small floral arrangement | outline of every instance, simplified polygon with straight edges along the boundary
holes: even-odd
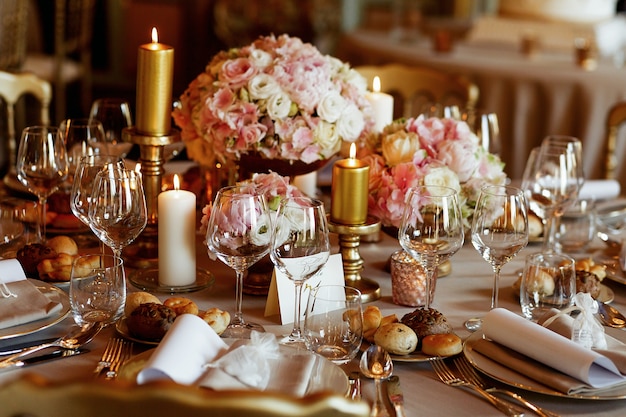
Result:
[[[480,145],[478,137],[471,132],[467,123],[447,118],[427,118],[421,116],[410,119],[399,119],[387,126],[379,136],[371,136],[360,156],[370,165],[369,196],[368,206],[369,214],[380,219],[384,226],[399,227],[404,209],[406,192],[412,187],[420,185],[442,185],[456,189],[460,196],[463,217],[467,227],[481,188],[486,184],[504,184],[507,175],[503,172],[504,165],[498,156],[489,153]]]
[[[192,81],[180,99],[181,105],[174,110],[173,117],[179,127],[190,158],[207,165],[216,161],[223,163],[239,160],[242,155],[253,153],[269,159],[301,161],[307,164],[332,157],[339,151],[342,141],[353,142],[370,132],[374,124],[371,106],[365,97],[367,86],[366,80],[348,65],[335,58],[320,53],[313,45],[303,42],[298,38],[282,35],[262,37],[247,46],[218,53],[207,66],[204,72]]]

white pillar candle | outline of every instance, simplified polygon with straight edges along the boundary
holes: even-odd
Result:
[[[159,275],[158,279],[161,286],[185,286],[194,284],[196,280],[196,259],[195,238],[196,216],[196,196],[191,192],[179,189],[179,177],[174,175],[174,190],[161,192],[158,197],[158,263]]]
[[[389,124],[392,123],[393,119],[394,101],[393,96],[381,92],[380,78],[376,76],[373,81],[373,91],[365,94],[372,107],[375,121],[375,126],[374,128],[376,132],[382,132],[383,128]]]
[[[307,174],[300,175],[293,177],[293,185],[297,187],[301,191],[305,194],[310,197],[315,198],[317,193],[317,171],[314,171]]]

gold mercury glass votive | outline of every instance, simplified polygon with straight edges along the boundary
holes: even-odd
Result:
[[[426,274],[421,265],[416,260],[403,250],[398,250],[391,255],[391,260],[390,265],[392,285],[392,300],[394,304],[416,307],[425,306],[426,282]],[[430,285],[430,300],[433,300],[436,286],[436,277]]]

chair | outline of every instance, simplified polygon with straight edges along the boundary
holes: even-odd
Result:
[[[369,87],[376,75],[380,78],[382,91],[394,95],[394,119],[400,116],[411,117],[419,115],[425,107],[435,104],[446,106],[458,106],[461,110],[470,111],[476,108],[479,96],[479,88],[473,83],[464,77],[440,72],[429,68],[419,67],[413,67],[397,64],[389,64],[380,66],[358,66],[354,68],[367,79]]]
[[[616,175],[616,169],[618,165],[618,158],[616,154],[617,139],[620,126],[626,121],[626,101],[625,101],[614,104],[609,111],[606,121],[605,155],[605,167],[606,165],[604,176],[607,179],[614,179]]]
[[[0,98],[6,103],[6,109],[7,143],[2,147],[8,150],[9,158],[9,168],[15,167],[15,161],[17,148],[16,125],[15,107],[21,97],[27,95],[33,95],[39,102],[41,107],[37,124],[47,125],[50,123],[49,116],[49,108],[52,97],[52,90],[49,82],[43,80],[32,74],[24,73],[13,73],[0,71]]]
[[[41,53],[28,53],[21,71],[32,73],[50,82],[54,89],[54,119],[59,122],[66,117],[67,109],[67,88],[69,84],[80,81],[80,108],[84,115],[88,114],[92,99],[92,87],[91,46],[93,31],[93,21],[95,9],[95,0],[55,0],[54,9],[54,51],[53,55]]]
[[[366,403],[349,399],[337,394],[325,393],[318,393],[299,398],[288,397],[283,395],[252,391],[216,391],[180,385],[170,382],[161,382],[137,386],[119,381],[77,381],[61,384],[51,384],[31,374],[27,374],[21,378],[8,383],[0,389],[0,417],[15,417],[19,416],[42,417],[86,416],[93,417],[171,417],[175,416],[250,417],[368,417],[370,408]]]

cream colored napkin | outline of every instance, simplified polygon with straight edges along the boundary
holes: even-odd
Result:
[[[617,385],[626,383],[626,352],[626,345],[614,339],[607,337],[609,351],[597,351],[583,348],[557,332],[527,320],[505,309],[499,308],[491,311],[484,318],[482,328],[487,340],[483,339],[471,345],[473,349],[493,360],[556,390],[569,394],[575,393],[592,392],[598,389],[612,388]],[[566,317],[561,317],[550,326],[565,334],[571,333],[571,325]],[[620,355],[605,355],[615,348]]]
[[[253,332],[250,340],[237,341],[229,347],[213,330],[206,322],[194,315],[186,314],[178,317],[137,378],[139,384],[157,380],[168,379],[181,384],[197,385],[218,390],[233,389],[274,391],[296,396],[303,396],[306,392],[316,357],[309,353],[279,346],[273,334]]]
[[[34,284],[27,280],[21,265],[16,259],[8,259],[4,260],[0,260],[0,286],[3,290],[0,299],[0,329],[3,329],[40,320],[58,313],[62,310],[62,305],[59,301],[50,299],[40,292]]]

